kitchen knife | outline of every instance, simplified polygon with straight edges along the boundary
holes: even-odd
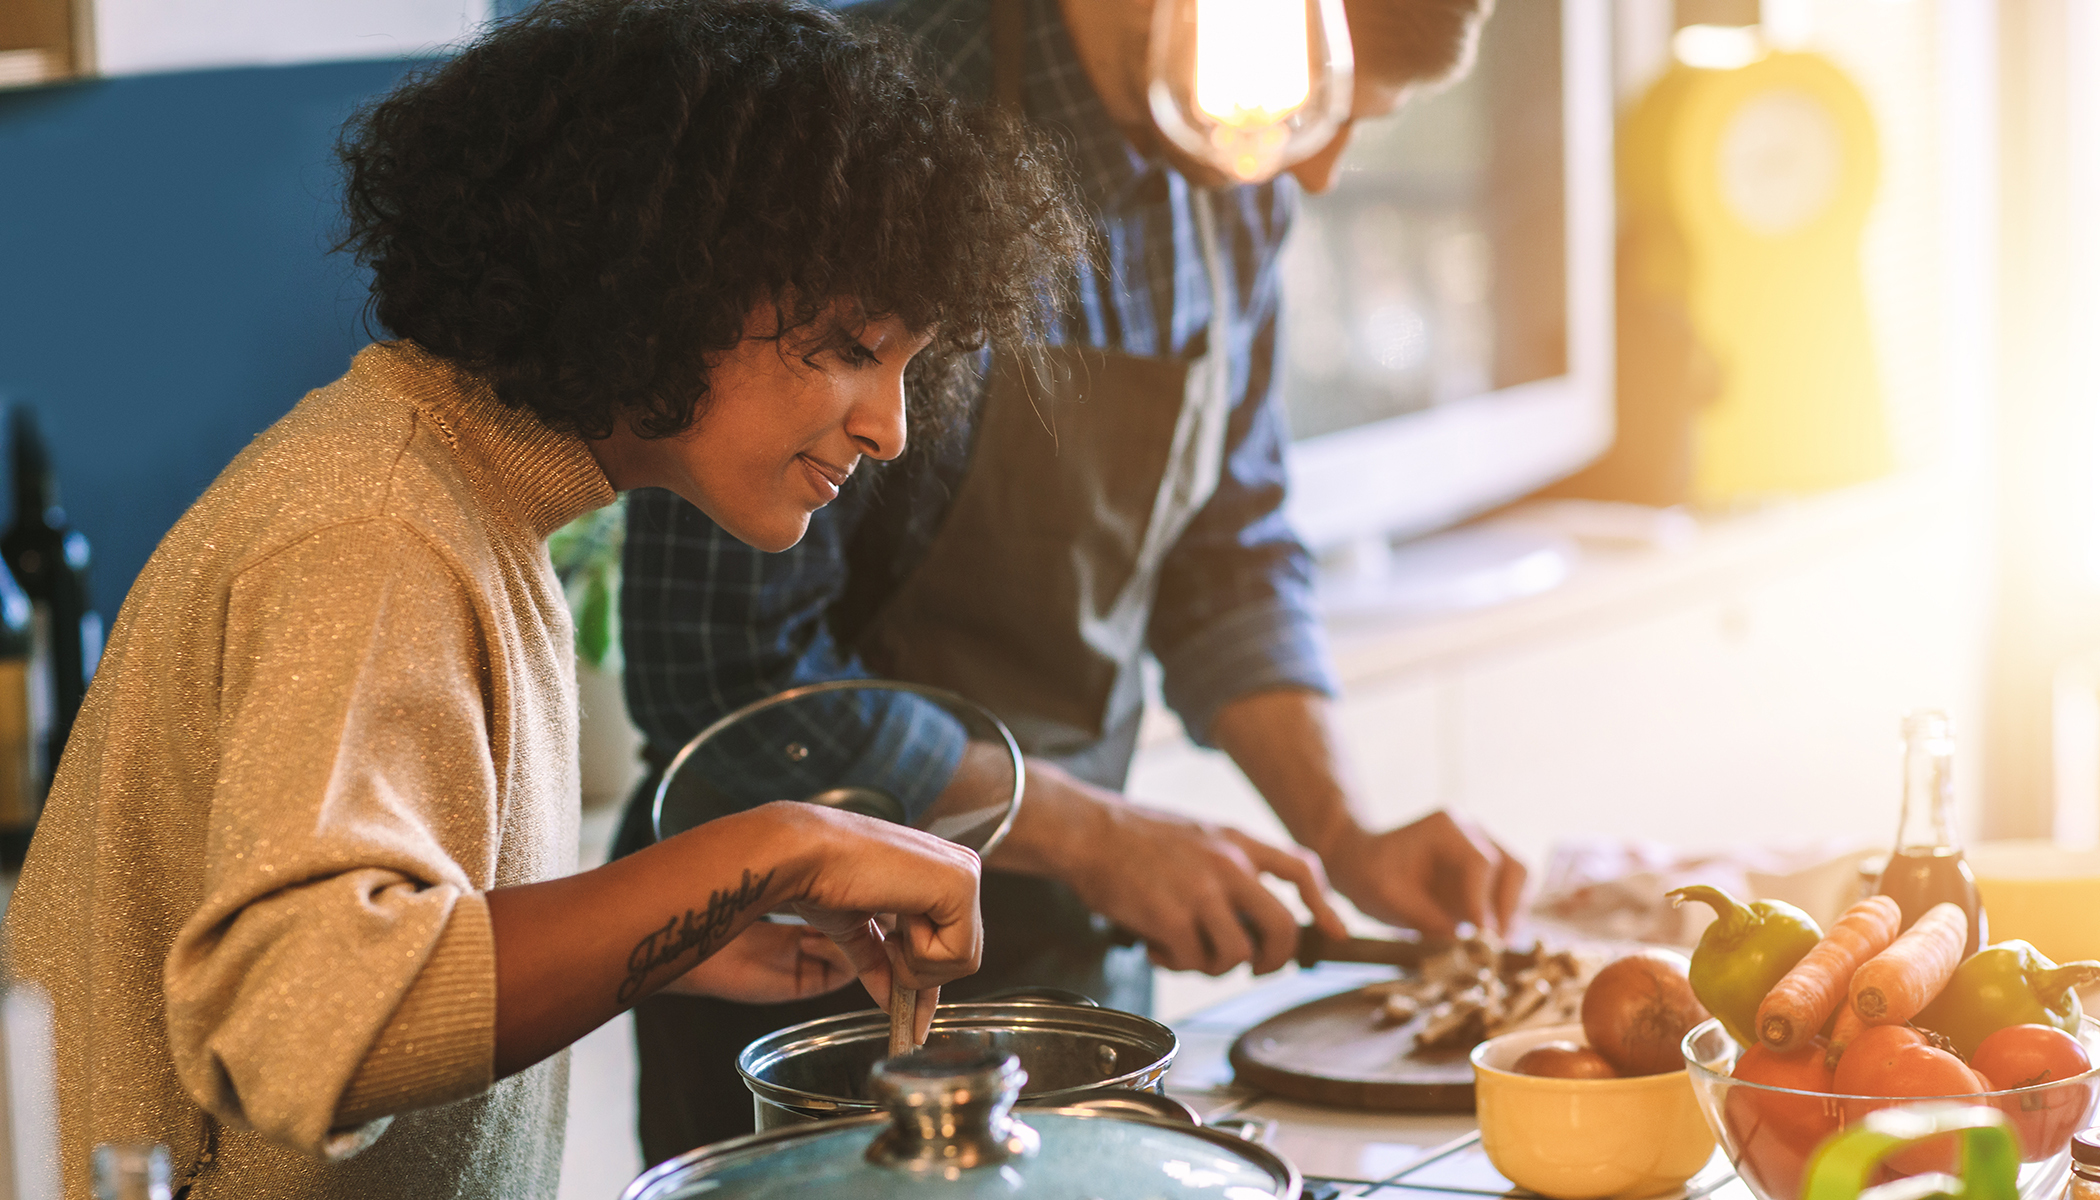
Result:
[[[1307,926],[1300,929],[1296,961],[1302,967],[1310,967],[1321,962],[1346,962],[1390,965],[1404,969],[1417,968],[1425,958],[1451,946],[1450,942],[1425,940],[1419,936],[1389,939],[1329,936],[1315,926]]]
[[[1452,943],[1448,941],[1429,941],[1417,936],[1389,939],[1329,936],[1314,926],[1304,926],[1299,931],[1296,961],[1300,967],[1310,967],[1321,962],[1351,962],[1389,965],[1404,969],[1415,969],[1426,958],[1448,948]],[[1128,929],[1117,926],[1110,937],[1113,945],[1127,947],[1139,944],[1142,939]],[[1260,938],[1250,923],[1247,927],[1259,947]]]

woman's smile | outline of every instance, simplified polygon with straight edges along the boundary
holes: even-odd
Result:
[[[818,508],[837,497],[846,480],[852,473],[858,461],[857,456],[852,463],[842,468],[814,455],[805,452],[796,455],[797,461],[803,471],[807,474],[818,497]]]
[[[908,363],[931,342],[931,332],[909,330],[896,317],[854,320],[855,307],[844,300],[815,326],[781,333],[775,308],[762,303],[749,315],[746,338],[710,363],[708,396],[692,428],[671,437],[646,441],[625,430],[592,446],[615,489],[662,486],[687,499],[735,537],[767,551],[785,550],[802,537],[812,513],[835,500],[862,459],[892,460],[903,452],[907,438],[903,377]]]

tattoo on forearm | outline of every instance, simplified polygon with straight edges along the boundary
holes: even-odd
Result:
[[[628,973],[616,996],[622,1006],[633,1003],[640,996],[653,972],[675,962],[697,946],[703,959],[720,946],[738,915],[761,901],[775,874],[773,870],[757,880],[747,868],[737,888],[713,890],[704,909],[687,909],[682,916],[669,917],[664,925],[642,938],[628,954]]]

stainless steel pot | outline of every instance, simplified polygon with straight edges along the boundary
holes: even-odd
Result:
[[[1162,1119],[1114,1105],[1014,1109],[1015,1099],[1028,1078],[1015,1057],[959,1046],[922,1050],[878,1064],[866,1090],[879,1098],[889,1113],[794,1125],[697,1149],[645,1172],[622,1193],[622,1200],[899,1200],[932,1196],[947,1200],[1010,1200],[1014,1195],[1144,1200],[1170,1195],[1195,1200],[1297,1200],[1303,1183],[1294,1167],[1265,1147],[1181,1120]]]
[[[1179,1047],[1174,1032],[1154,1020],[1111,1009],[1039,1000],[1011,1000],[943,1004],[935,1017],[927,1047],[937,1050],[967,1049],[1017,1057],[1030,1082],[1020,1095],[1024,1103],[1063,1103],[1100,1091],[1127,1089],[1158,1092]],[[882,1103],[870,1090],[870,1070],[887,1056],[888,1019],[877,1009],[793,1025],[749,1044],[739,1057],[738,1069],[754,1098],[755,1128],[764,1131],[824,1118],[863,1115],[881,1111]]]

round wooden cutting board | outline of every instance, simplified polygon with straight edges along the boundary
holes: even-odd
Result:
[[[1349,1108],[1414,1112],[1471,1112],[1474,1108],[1473,1072],[1465,1050],[1413,1054],[1415,1035],[1427,1015],[1401,1025],[1381,1026],[1375,1017],[1382,1000],[1359,990],[1315,1000],[1272,1017],[1241,1034],[1228,1054],[1239,1084],[1291,1099]]]

